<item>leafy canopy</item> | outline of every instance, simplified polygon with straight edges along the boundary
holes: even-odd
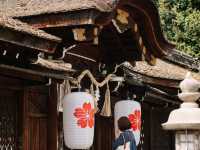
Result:
[[[161,20],[161,24],[162,24],[165,35],[166,35],[167,39],[173,42],[177,45],[177,49],[185,52],[191,55],[196,57],[200,57],[200,0],[157,0],[156,2],[159,8]]]

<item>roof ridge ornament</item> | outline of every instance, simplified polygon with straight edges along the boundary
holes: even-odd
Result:
[[[182,92],[183,93],[178,94],[178,97],[184,102],[195,102],[200,96],[198,95],[200,95],[199,91],[200,87],[200,82],[194,79],[192,76],[191,72],[187,72],[187,73],[184,80],[180,83],[180,88]]]

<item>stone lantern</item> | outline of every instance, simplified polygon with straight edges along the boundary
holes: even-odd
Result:
[[[180,88],[182,92],[178,94],[179,99],[183,101],[179,109],[175,109],[170,113],[168,121],[162,125],[165,130],[174,130],[175,132],[175,140],[176,140],[175,144],[176,150],[200,150],[200,109],[197,103],[195,102],[199,99],[200,95],[199,89],[200,87],[200,82],[192,78],[191,73],[187,73],[186,77],[180,84]]]

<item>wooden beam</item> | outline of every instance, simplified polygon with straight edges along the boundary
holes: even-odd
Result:
[[[22,80],[17,79],[8,77],[9,76],[4,76],[0,75],[0,92],[2,88],[3,89],[14,90],[20,91],[20,90],[22,91],[24,87],[24,81]]]
[[[70,80],[73,78],[71,78],[67,75],[65,74],[67,73],[59,73],[55,74],[57,73],[52,73],[39,71],[28,69],[8,65],[0,64],[0,68],[1,70],[0,74],[21,79],[25,79],[35,81],[46,82],[48,78],[51,78],[63,80],[66,79],[66,80]]]
[[[46,80],[48,79],[43,76],[40,76],[37,74],[38,73],[32,70],[29,70],[27,73],[27,69],[23,69],[18,67],[8,65],[0,64],[0,70],[1,70],[0,74],[6,76],[14,78],[30,80],[35,81],[44,82],[48,81]]]
[[[55,81],[52,81],[52,83],[49,90],[49,94],[48,109],[48,115],[47,132],[47,149],[50,150],[57,150],[58,136],[58,119],[57,102],[58,97],[57,94],[57,85]]]
[[[69,58],[69,56],[72,56],[74,59],[74,57],[84,59],[82,60],[87,60],[91,62],[99,62],[100,58],[100,56],[102,52],[100,48],[101,47],[98,47],[90,43],[81,43],[76,45],[72,48],[70,50],[69,48],[66,52],[64,48],[64,50],[66,55],[65,56],[64,60],[69,63],[72,63],[74,68],[74,65],[76,65],[76,60],[71,61]],[[83,56],[82,58],[80,57]]]
[[[52,53],[56,50],[56,45],[57,47],[58,42],[54,41],[46,40],[48,39],[41,38],[34,36],[25,33],[12,30],[11,30],[7,28],[0,28],[0,40],[6,42],[23,47],[26,47],[33,50],[38,50],[43,52]]]
[[[134,20],[129,12],[132,12],[129,9],[125,8],[116,9],[117,13],[114,20],[112,20],[113,24],[119,33],[123,33],[129,29],[131,29],[134,39],[137,42],[133,43],[136,44],[138,48],[141,52],[142,56],[141,58],[142,60],[146,60],[150,65],[155,65],[156,63],[156,59],[152,53],[151,52],[152,47],[146,44],[149,42],[144,41],[145,37],[141,35],[141,33],[140,28],[142,31],[142,27],[141,26],[139,27],[138,23]]]
[[[98,16],[99,15],[99,11],[93,10],[79,10],[81,11],[70,12],[66,12],[56,13],[41,15],[33,16],[18,18],[19,19],[37,28],[43,29],[42,28],[60,27],[85,25],[93,25],[95,24],[95,20]]]
[[[139,73],[132,71],[130,76],[127,79],[126,77],[126,81],[130,82],[131,83],[135,81],[139,82],[140,83],[145,83],[153,85],[159,85],[165,87],[175,88],[179,88],[180,81],[179,80],[165,79],[160,78],[152,77],[145,75],[143,75]]]
[[[199,60],[195,59],[193,59],[195,58],[184,53],[177,50],[173,50],[169,52],[168,53],[164,58],[166,60],[171,62],[175,64],[177,64],[186,68],[190,69],[194,71],[199,72],[199,68],[200,64]]]
[[[29,94],[27,89],[24,89],[23,97],[22,101],[23,107],[23,114],[22,112],[23,116],[23,149],[25,150],[29,150],[30,148],[30,140],[29,131],[30,125],[29,125],[30,123],[28,115],[29,110],[28,109],[28,102]]]
[[[72,30],[74,38],[75,41],[82,42],[93,42],[94,45],[98,45],[98,40],[99,30],[101,30],[97,27],[91,26],[81,25],[83,26],[76,27],[75,26]]]
[[[76,29],[72,29],[74,35],[74,39],[77,41],[86,41],[87,37],[86,39],[86,29],[82,28],[74,28]]]
[[[134,39],[135,37],[136,43],[136,44],[138,48],[141,52],[142,56],[142,60],[146,60],[150,65],[155,65],[156,63],[156,59],[152,53],[151,54],[151,49],[152,47],[148,45],[148,43],[143,39],[145,39],[141,34],[139,27],[139,26],[136,21],[132,19],[131,21],[133,22],[132,32]]]
[[[143,35],[148,41],[149,45],[153,46],[152,47],[151,52],[157,57],[161,57],[167,53],[165,52],[172,50],[175,46],[167,41],[164,37],[161,29],[159,15],[158,11],[156,7],[152,1],[138,0],[131,1],[129,0],[120,0],[117,7],[120,8],[126,8],[128,11],[132,19],[134,19],[138,24],[138,25],[142,27]]]
[[[112,22],[115,27],[119,33],[122,33],[126,31],[131,27],[130,24],[130,14],[126,11],[122,9],[118,9],[116,10],[117,12],[115,17],[116,18],[112,20]]]

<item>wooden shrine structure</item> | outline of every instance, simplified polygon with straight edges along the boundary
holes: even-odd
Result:
[[[198,70],[198,63],[188,56],[181,54],[174,50],[175,46],[167,41],[164,37],[161,29],[159,16],[157,8],[151,0],[38,0],[15,0],[15,5],[13,5],[12,0],[8,0],[6,11],[0,10],[3,14],[0,18],[0,131],[0,146],[6,146],[11,145],[13,149],[32,150],[56,150],[67,149],[63,147],[62,114],[58,112],[58,86],[65,80],[71,80],[76,74],[88,68],[99,79],[112,72],[116,64],[119,64],[125,61],[129,61],[132,66],[122,66],[117,74],[118,75],[126,74],[126,85],[124,89],[119,89],[120,93],[112,93],[112,108],[117,100],[123,99],[127,89],[128,89],[137,96],[136,100],[141,101],[144,113],[143,120],[142,142],[137,149],[152,150],[174,150],[173,146],[173,138],[172,134],[157,128],[160,122],[166,119],[170,110],[176,107],[179,102],[176,96],[178,89],[178,84],[186,70]],[[106,118],[97,114],[96,119],[95,138],[93,146],[90,150],[110,150],[114,136],[114,129],[113,117]],[[179,68],[182,72],[170,72],[165,78],[166,72],[162,68],[168,64],[170,69]],[[102,107],[103,99],[101,99],[99,105],[100,109]],[[169,144],[168,146],[164,140],[168,140]],[[165,61],[163,61],[156,58],[161,58]],[[156,70],[156,67],[162,70]],[[198,78],[200,76],[194,73]],[[164,135],[164,138],[158,138]],[[144,61],[148,63],[144,65]],[[147,70],[143,67],[147,66]]]
[[[53,36],[19,21],[5,16],[0,16],[0,68],[0,140],[0,145],[1,149],[40,149],[55,149],[54,144],[56,144],[57,136],[57,125],[55,121],[57,118],[57,109],[55,106],[57,105],[56,84],[59,80],[64,79],[62,73],[66,75],[66,71],[61,71],[57,74],[56,71],[52,72],[52,69],[45,68],[38,65],[33,65],[32,62],[37,58],[39,53],[49,54],[55,51],[57,45],[61,42],[60,38]],[[49,80],[50,77],[53,81],[48,86]]]

